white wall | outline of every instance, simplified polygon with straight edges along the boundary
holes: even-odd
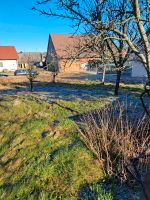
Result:
[[[4,70],[12,71],[17,69],[18,64],[17,60],[0,60],[0,72],[2,72]],[[4,66],[1,66],[1,62],[2,64]]]
[[[147,73],[142,63],[137,61],[132,61],[131,65],[132,67],[132,77],[147,77]]]

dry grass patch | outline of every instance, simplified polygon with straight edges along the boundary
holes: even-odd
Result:
[[[95,111],[95,113],[88,114],[87,116],[83,117],[82,122],[78,128],[85,143],[90,150],[92,150],[97,157],[100,163],[103,162],[103,168],[107,175],[114,176],[123,181],[128,180],[129,176],[126,166],[128,162],[131,158],[137,157],[140,153],[144,151],[145,147],[150,144],[150,133],[149,135],[150,127],[150,122],[148,118],[140,112],[136,113],[136,111],[132,106],[131,108],[127,107],[118,101],[115,105],[106,107],[99,111]],[[141,172],[142,167],[147,161],[146,159],[144,163],[139,162],[137,167]]]

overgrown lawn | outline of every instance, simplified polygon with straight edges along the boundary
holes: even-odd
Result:
[[[96,182],[103,177],[103,173],[99,164],[92,153],[89,151],[81,141],[72,124],[72,129],[68,128],[67,122],[70,124],[66,117],[66,122],[62,123],[61,120],[65,117],[69,116],[71,112],[57,105],[50,105],[46,103],[40,103],[37,101],[24,97],[13,96],[0,99],[0,147],[0,199],[46,199],[76,199],[80,190],[84,185]],[[57,126],[53,125],[55,119],[60,120],[60,124]]]

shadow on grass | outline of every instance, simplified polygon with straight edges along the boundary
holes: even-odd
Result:
[[[57,83],[46,82],[34,81],[33,87],[34,86],[33,92],[42,94],[49,98],[53,100],[57,99],[64,100],[73,100],[77,99],[86,100],[92,100],[100,98],[112,97],[114,92],[114,84],[112,83],[107,83],[104,85],[100,83],[97,81],[76,81],[78,80],[71,82],[55,82]],[[5,94],[16,94],[22,92],[30,92],[29,83],[27,82],[23,82],[21,83],[13,83],[11,84],[12,88],[10,89],[2,89],[0,90],[0,94],[4,95]],[[120,95],[122,95],[125,93],[139,95],[143,90],[142,85],[130,84],[126,85],[122,84],[120,88]]]
[[[80,200],[84,199],[89,200],[101,199],[102,200],[113,200],[114,198],[114,194],[115,196],[114,191],[113,184],[109,184],[105,182],[105,183],[99,182],[101,183],[96,183],[88,185],[83,186],[80,190],[78,194],[78,195],[77,199]]]
[[[90,100],[96,98],[96,99],[100,97],[102,98],[104,97],[105,98],[113,95],[113,85],[110,85],[104,86],[99,83],[92,83],[94,82],[86,83],[75,83],[59,82],[55,83],[45,82],[40,82],[36,81],[38,82],[34,82],[34,88],[33,92],[38,93],[42,93],[46,94],[47,98],[48,96],[53,99],[54,99],[71,100],[79,99],[86,100]],[[22,92],[30,92],[29,84],[26,82],[22,82],[24,83],[13,83],[11,89],[2,89],[0,90],[0,94],[14,94]]]

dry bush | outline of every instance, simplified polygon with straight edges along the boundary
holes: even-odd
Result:
[[[128,162],[128,160],[135,157],[144,150],[145,146],[150,144],[150,122],[142,112],[137,111],[136,106],[133,110],[132,104],[131,106],[123,105],[123,103],[118,102],[111,106],[108,106],[102,109],[88,114],[81,119],[81,123],[79,124],[78,128],[84,141],[88,148],[94,152],[100,162],[103,163],[104,171],[109,175],[113,175],[118,177],[119,179],[124,181],[128,179],[128,174],[126,169],[126,165]],[[141,167],[141,163],[138,163],[137,167],[140,171]]]

